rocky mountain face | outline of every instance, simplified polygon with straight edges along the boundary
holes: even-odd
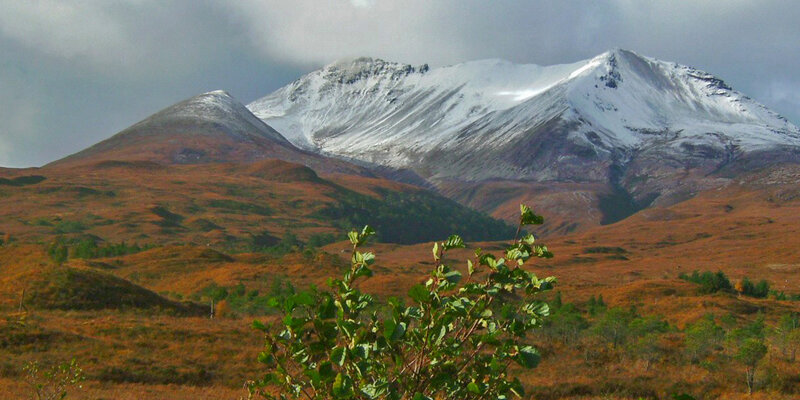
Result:
[[[522,199],[558,204],[557,211],[566,217],[580,211],[588,215],[587,224],[612,222],[651,204],[666,205],[687,199],[702,190],[720,186],[737,173],[780,163],[800,161],[800,130],[781,116],[735,90],[715,76],[693,68],[645,57],[626,50],[614,50],[574,64],[550,66],[518,65],[499,60],[482,60],[434,69],[364,58],[334,63],[301,78],[283,88],[248,105],[253,114],[268,123],[299,148],[368,164],[410,170],[454,199],[502,217],[507,207],[501,199],[514,202]],[[493,187],[493,193],[476,194]]]

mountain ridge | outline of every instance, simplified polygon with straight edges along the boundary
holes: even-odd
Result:
[[[559,205],[566,219],[583,202],[586,192],[573,184],[592,184],[592,207],[606,210],[592,214],[593,224],[612,222],[652,204],[668,205],[686,199],[703,190],[723,185],[732,175],[776,164],[800,162],[800,130],[788,120],[727,85],[722,79],[698,69],[643,56],[628,50],[616,49],[576,63],[551,66],[513,63],[497,59],[473,61],[439,68],[408,65],[367,58],[339,61],[308,74],[247,106],[254,114],[274,127],[296,146],[321,154],[396,168],[407,168],[451,198],[478,200],[468,193],[483,184],[497,188],[498,181],[525,182],[537,187],[535,195],[513,182],[503,189],[516,191],[515,199],[536,197],[547,205],[551,201],[540,198],[542,184],[553,185],[553,193],[571,189],[580,202]],[[492,213],[503,207],[483,201],[473,207]]]
[[[783,143],[800,147],[800,130],[784,118],[729,87],[722,80],[700,70],[644,57],[630,51],[617,49],[577,63],[551,66],[519,65],[499,60],[481,60],[432,69],[364,58],[337,62],[311,73],[275,92],[248,105],[255,115],[271,124],[294,144],[314,151],[396,167],[409,167],[431,151],[452,151],[456,146],[490,142],[496,147],[520,139],[529,128],[559,121],[581,127],[579,131],[571,130],[570,141],[581,148],[624,158],[626,152],[647,148],[657,140],[673,134],[670,144],[674,147],[686,142],[724,147],[723,140],[704,136],[725,128],[724,138],[751,148],[770,148]],[[489,178],[530,178],[548,180],[545,175],[475,171],[474,181]],[[654,97],[642,83],[642,75],[648,75],[650,86],[672,89],[661,98]],[[457,173],[439,170],[428,176],[435,179]],[[613,90],[626,90],[635,96],[608,95]],[[656,100],[660,106],[673,105],[662,109],[646,106]]]

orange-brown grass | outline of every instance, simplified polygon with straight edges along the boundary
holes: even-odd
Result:
[[[659,315],[679,329],[711,312],[718,316],[734,315],[741,322],[752,320],[761,311],[770,325],[783,313],[800,310],[800,302],[750,298],[732,293],[700,294],[697,285],[678,279],[678,273],[696,270],[722,271],[732,278],[767,279],[774,289],[800,294],[800,202],[796,182],[770,186],[763,182],[775,178],[769,172],[666,208],[650,208],[618,223],[544,240],[556,256],[550,260],[537,260],[529,264],[540,276],[556,275],[565,302],[575,302],[581,310],[589,297],[601,295],[609,306],[636,307],[642,315]],[[5,336],[12,331],[19,342],[0,347],[0,383],[13,398],[23,398],[26,389],[19,383],[19,369],[27,359],[61,361],[76,357],[90,376],[85,391],[74,398],[238,398],[245,379],[256,377],[260,371],[255,359],[263,338],[249,327],[250,317],[232,315],[215,319],[173,316],[157,310],[48,311],[32,308],[22,323],[16,309],[21,283],[54,266],[39,244],[13,244],[0,251],[0,303],[7,317],[0,321]],[[0,211],[19,242],[51,235],[52,227],[29,223],[39,217],[59,215],[64,219],[86,219],[89,212],[113,223],[93,226],[90,231],[105,238],[126,237],[132,232],[142,232],[151,241],[171,237],[153,222],[159,222],[151,210],[155,198],[177,214],[190,204],[226,196],[226,190],[248,189],[277,212],[268,216],[213,214],[202,216],[223,227],[216,232],[184,233],[189,239],[243,234],[283,219],[310,224],[297,230],[302,234],[333,229],[313,224],[300,213],[287,214],[289,194],[313,209],[327,200],[327,187],[309,181],[284,183],[246,176],[231,178],[223,166],[182,167],[145,176],[75,171],[83,176],[53,173],[37,187],[1,189],[12,209]],[[681,361],[682,332],[670,332],[660,337],[666,358],[650,367],[603,343],[560,344],[539,335],[532,338],[545,355],[539,368],[521,377],[535,398],[663,398],[687,388],[720,399],[746,398],[741,366],[734,362],[721,363],[712,368]],[[262,254],[230,254],[212,246],[171,245],[121,257],[68,261],[65,267],[103,270],[155,292],[191,296],[212,283],[228,287],[242,282],[248,290],[267,291],[272,277],[285,276],[299,287],[315,284],[324,287],[325,278],[338,275],[345,266],[351,249],[344,241],[327,245],[319,254],[276,257]],[[378,254],[375,275],[361,283],[362,290],[384,296],[404,296],[409,287],[424,280],[432,265],[430,243],[416,245],[372,244],[368,250]],[[64,197],[40,196],[42,188],[76,185],[92,182],[118,194],[107,200],[62,189]],[[462,270],[475,247],[497,252],[503,243],[470,243],[470,248],[449,253],[446,262]],[[800,363],[788,364],[772,348],[767,361],[785,377],[800,376]],[[768,388],[751,399],[796,399]],[[227,182],[237,186],[214,186],[208,182]],[[202,179],[196,175],[199,168],[208,170]],[[130,230],[117,236],[116,229]]]
[[[26,170],[8,170],[3,177],[39,175],[47,177],[43,182],[21,186],[0,186],[0,233],[8,233],[18,242],[46,242],[60,234],[89,234],[113,242],[121,241],[158,244],[173,243],[193,243],[203,245],[224,245],[231,239],[248,240],[251,236],[265,231],[278,237],[288,229],[303,237],[316,233],[340,233],[329,221],[321,221],[314,215],[322,208],[337,201],[338,181],[367,195],[375,195],[375,188],[384,188],[396,191],[416,191],[421,189],[381,179],[335,174],[323,179],[308,167],[276,160],[267,160],[250,164],[216,164],[163,166],[150,162],[132,162],[108,161],[72,167],[50,167]]]

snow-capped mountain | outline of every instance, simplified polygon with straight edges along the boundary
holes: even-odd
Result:
[[[499,60],[482,60],[433,69],[364,58],[334,63],[303,77],[285,87],[248,105],[251,111],[301,148],[398,168],[412,168],[431,180],[454,178],[472,180],[500,178],[546,180],[559,179],[584,180],[605,179],[607,174],[597,170],[587,176],[584,168],[571,168],[592,159],[624,167],[640,152],[656,147],[662,152],[681,157],[705,157],[708,152],[737,154],[786,146],[800,146],[800,130],[785,119],[726,85],[723,81],[707,73],[688,67],[648,58],[626,50],[614,50],[575,64],[549,66],[519,65]]]
[[[576,198],[575,205],[563,215],[592,209],[590,219],[610,222],[651,204],[670,204],[726,182],[734,172],[776,163],[800,161],[800,130],[781,116],[735,90],[715,76],[693,68],[617,49],[585,61],[555,66],[520,65],[500,60],[481,60],[434,69],[365,58],[337,62],[313,72],[247,106],[251,111],[297,146],[313,151],[370,164],[411,170],[454,199],[499,216],[498,195],[511,202],[557,190],[560,197],[535,201],[556,203],[562,209],[570,196]],[[497,191],[497,181],[530,182],[528,186],[510,183]],[[476,195],[489,186],[481,184],[492,182],[493,195]],[[542,182],[555,189],[542,189]]]

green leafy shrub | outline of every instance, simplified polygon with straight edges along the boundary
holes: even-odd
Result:
[[[263,295],[257,290],[247,291],[246,287],[241,283],[231,287],[224,287],[214,283],[208,285],[192,296],[197,301],[203,300],[205,302],[212,301],[218,303],[224,300],[232,314],[230,315],[262,315],[273,314],[279,311],[276,304],[283,302],[287,298],[295,294],[295,287],[287,280],[281,276],[274,276],[269,291]]]
[[[74,358],[68,363],[63,363],[48,369],[40,366],[38,362],[30,362],[24,367],[25,377],[25,381],[34,393],[35,399],[40,400],[58,400],[65,399],[68,394],[68,390],[72,388],[81,388],[81,384],[85,379],[83,372]]]
[[[508,369],[515,364],[524,368],[535,368],[541,356],[528,342],[527,333],[540,326],[549,314],[549,306],[535,296],[551,288],[555,281],[553,277],[542,279],[522,267],[532,257],[552,257],[546,247],[535,244],[533,235],[526,235],[509,246],[502,258],[476,249],[473,259],[467,261],[467,278],[462,280],[462,273],[444,263],[446,253],[452,249],[465,247],[464,240],[455,235],[433,245],[434,268],[427,282],[413,286],[408,292],[409,302],[394,298],[382,303],[357,288],[358,280],[371,275],[376,255],[359,250],[375,232],[368,226],[359,232],[353,231],[348,235],[353,246],[350,266],[341,279],[330,280],[331,292],[313,288],[293,294],[278,304],[284,316],[273,326],[255,320],[254,327],[266,333],[265,348],[257,357],[267,370],[261,377],[248,383],[251,394],[271,399],[445,399],[507,398],[510,394],[523,395],[522,383]],[[524,225],[541,224],[543,219],[522,205],[519,229]]]
[[[748,390],[748,394],[752,394],[755,388],[755,370],[760,360],[764,358],[768,350],[762,339],[748,338],[740,345],[735,357],[738,360],[745,366],[745,372],[746,382]]]

